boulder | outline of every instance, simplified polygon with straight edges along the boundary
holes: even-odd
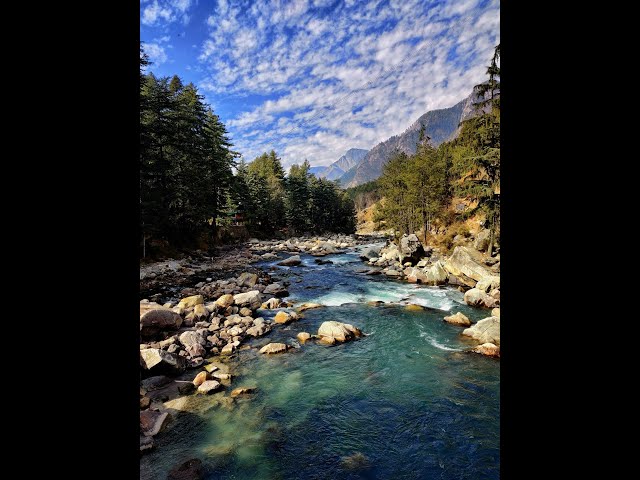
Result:
[[[191,459],[174,468],[168,473],[167,480],[203,480],[205,477],[205,469],[200,459]]]
[[[206,350],[202,345],[198,344],[193,344],[186,347],[185,349],[189,357],[193,359],[197,359],[197,357],[202,357],[206,354]],[[202,363],[194,360],[194,362],[192,362],[192,366],[197,366]]]
[[[200,393],[207,394],[212,393],[222,388],[222,386],[218,381],[214,380],[206,380],[198,387],[197,392]]]
[[[425,280],[422,282],[428,285],[442,285],[447,283],[448,278],[448,274],[442,262],[439,260],[430,267],[425,269],[424,272]]]
[[[223,347],[221,351],[221,355],[228,355],[232,354],[235,350],[235,346],[233,343],[229,343]]]
[[[493,309],[492,308],[491,315],[493,317],[495,317],[500,318],[500,308],[498,307]]]
[[[298,308],[298,312],[302,312],[308,310],[323,307],[323,305],[315,303],[309,302],[301,304]]]
[[[203,383],[208,379],[208,374],[206,371],[202,371],[197,374],[192,383],[196,386],[196,387],[201,385]]]
[[[363,250],[360,254],[360,258],[364,260],[369,260],[373,258],[377,258],[379,255],[382,248],[382,246],[377,246],[379,247],[369,247]]]
[[[194,307],[200,304],[204,304],[204,299],[202,295],[194,295],[181,299],[177,306],[180,308],[186,309]]]
[[[498,289],[494,289],[488,294],[499,302],[500,300],[500,290]]]
[[[478,281],[475,287],[476,288],[488,293],[492,290],[500,288],[500,276],[491,275],[486,277],[485,277]]]
[[[233,297],[235,305],[241,308],[243,307],[247,307],[253,310],[257,309],[261,306],[262,302],[262,298],[261,293],[257,290],[254,290],[234,295]]]
[[[273,354],[282,353],[287,351],[288,347],[286,344],[280,343],[270,343],[261,348],[259,352],[263,354]]]
[[[278,308],[280,304],[280,300],[274,297],[272,297],[272,298],[262,304],[260,308],[263,309],[274,309]]]
[[[297,334],[297,338],[301,344],[305,344],[307,340],[308,340],[312,337],[311,336],[309,333],[305,332],[301,332]]]
[[[447,316],[444,317],[444,321],[456,325],[467,327],[471,326],[471,322],[468,317],[461,313],[462,312],[458,312],[453,315]]]
[[[206,339],[203,335],[198,332],[194,331],[186,331],[179,335],[179,340],[181,344],[187,347],[198,344],[204,346],[206,343]]]
[[[489,317],[479,321],[471,327],[463,330],[462,334],[470,337],[482,343],[492,343],[499,346],[500,344],[500,317]]]
[[[278,265],[285,266],[296,266],[301,264],[301,259],[299,255],[294,255],[280,262],[278,262]]]
[[[318,334],[325,343],[333,343],[330,339],[339,342],[343,342],[351,340],[362,335],[362,332],[356,327],[350,324],[347,324],[335,321],[324,321],[321,325],[318,331]]]
[[[193,312],[195,317],[200,320],[208,318],[209,314],[209,312],[207,308],[202,304],[197,304],[194,308]]]
[[[186,367],[186,360],[181,356],[158,349],[149,348],[147,349],[140,350],[140,363],[143,368],[155,374],[160,374],[164,373],[173,375],[182,373]]]
[[[425,308],[419,305],[415,304],[409,304],[405,306],[405,309],[409,311],[421,311],[425,310]]]
[[[475,307],[494,308],[497,304],[495,298],[488,295],[483,291],[476,288],[473,288],[464,293],[464,301],[469,305]]]
[[[427,278],[424,272],[421,268],[413,267],[407,267],[404,271],[405,277],[406,275],[408,283],[427,283]]]
[[[483,229],[477,234],[473,245],[476,250],[484,252],[488,249],[490,238],[490,229]]]
[[[260,256],[262,259],[267,260],[274,259],[278,258],[276,254],[269,252]]]
[[[245,317],[251,317],[253,313],[252,310],[246,307],[244,307],[240,309],[239,314],[240,316]]]
[[[255,393],[257,389],[257,387],[241,387],[234,389],[231,393],[231,397],[236,397],[240,395],[243,395]]]
[[[416,264],[423,257],[425,253],[423,245],[415,234],[411,234],[409,235],[404,235],[400,240],[399,253],[400,251],[399,259],[402,264],[406,262],[411,262],[411,264]]]
[[[451,255],[444,264],[444,269],[448,272],[455,276],[467,285],[471,287],[475,287],[476,283],[486,277],[492,276],[493,272],[483,265],[483,259],[482,255],[472,249],[462,246],[457,246]]]
[[[160,412],[152,410],[147,410],[140,412],[140,427],[141,433],[145,436],[155,436],[160,432],[165,425],[169,415],[167,412]]]
[[[149,377],[141,381],[141,384],[144,389],[149,392],[160,389],[172,382],[172,379],[166,376],[162,375],[155,376]]]
[[[170,309],[162,307],[149,309],[145,308],[141,304],[140,309],[140,334],[145,337],[154,335],[161,331],[168,330],[174,330],[180,328],[183,321],[181,316]]]
[[[225,294],[223,295],[217,299],[215,303],[221,308],[226,308],[232,305],[234,301],[234,298],[232,294]]]
[[[289,294],[288,290],[279,283],[275,283],[268,285],[264,288],[263,293],[266,295],[272,295],[276,297],[281,298],[288,296]]]
[[[211,373],[219,369],[219,367],[213,364],[209,363],[204,367],[207,372]]]
[[[395,270],[391,269],[384,272],[386,276],[394,278],[398,278],[403,276],[402,272],[399,272]]]
[[[253,273],[243,272],[237,279],[236,284],[241,287],[254,287],[258,280],[258,275]]]
[[[261,336],[269,332],[270,330],[268,326],[264,324],[260,324],[262,325],[256,325],[247,329],[245,333],[248,335],[252,336],[257,337]]]
[[[274,319],[274,322],[280,324],[286,324],[296,319],[291,315],[291,313],[283,311],[279,311],[276,315]]]
[[[471,352],[480,354],[491,357],[500,358],[500,347],[492,343],[488,342],[477,346],[471,350]]]

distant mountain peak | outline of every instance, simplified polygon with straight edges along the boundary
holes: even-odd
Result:
[[[368,150],[357,148],[350,148],[336,161],[326,167],[312,167],[311,172],[320,178],[325,178],[329,180],[334,180],[340,178],[344,173],[358,164],[359,164],[366,155]]]

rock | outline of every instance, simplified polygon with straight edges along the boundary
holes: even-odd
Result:
[[[141,366],[145,369],[153,373],[165,373],[173,375],[182,373],[186,367],[186,361],[184,358],[169,352],[158,349],[149,348],[149,349],[140,350],[140,356]]]
[[[194,345],[202,345],[202,346],[206,345],[206,338],[201,334],[195,331],[186,331],[179,335],[179,340],[181,344],[187,347]]]
[[[258,279],[258,275],[253,273],[244,272],[237,278],[236,284],[241,287],[243,286],[248,287],[253,287],[257,283]]]
[[[196,390],[196,386],[192,383],[186,382],[188,383],[179,383],[178,386],[178,392],[183,395],[187,395],[192,393]]]
[[[231,393],[231,397],[236,397],[240,395],[243,395],[255,393],[257,389],[257,387],[241,387],[234,389]]]
[[[185,309],[194,307],[197,305],[202,304],[204,303],[204,299],[202,295],[194,295],[181,299],[179,303],[178,302],[178,307],[184,308]]]
[[[301,259],[299,255],[294,255],[280,262],[278,262],[278,265],[285,266],[296,266],[300,264],[301,263]]]
[[[422,269],[415,267],[407,267],[404,271],[404,275],[406,276],[409,283],[426,283],[427,278]]]
[[[500,309],[499,307],[497,308],[492,309],[491,314],[492,317],[495,317],[500,318]]]
[[[380,275],[381,273],[381,271],[376,269],[372,269],[365,272],[365,275]]]
[[[262,298],[261,293],[257,290],[253,290],[243,293],[237,294],[233,296],[234,302],[239,308],[247,307],[253,310],[257,309],[261,306],[262,302]]]
[[[140,309],[140,334],[145,337],[154,335],[161,331],[178,329],[181,325],[183,321],[181,316],[169,309],[162,307],[149,309],[141,304]]]
[[[500,300],[500,290],[498,289],[494,289],[488,294],[499,302]]]
[[[462,332],[463,335],[471,337],[482,343],[492,343],[499,346],[500,344],[500,317],[489,317],[479,321],[471,327],[466,329]]]
[[[483,291],[487,293],[494,289],[500,289],[500,276],[490,275],[492,276],[485,277],[478,281],[475,287],[476,288]]]
[[[497,358],[500,358],[500,347],[492,343],[487,342],[477,346],[471,350],[471,352]]]
[[[289,294],[288,290],[279,283],[273,283],[266,286],[262,292],[266,295],[274,295],[275,297],[282,298],[288,296]]]
[[[379,247],[370,247],[363,250],[360,254],[360,258],[364,260],[370,260],[373,258],[377,258],[379,255],[382,248],[381,246]]]
[[[278,308],[280,304],[280,300],[274,297],[273,297],[261,305],[261,309],[273,309]]]
[[[188,355],[194,360],[190,366],[198,366],[202,363],[195,360],[198,357],[202,357],[206,354],[206,350],[202,345],[198,344],[193,344],[186,347],[185,349]]]
[[[444,317],[444,321],[456,325],[467,327],[471,326],[471,322],[468,317],[461,313],[462,312],[458,312],[453,315],[447,316]]]
[[[288,347],[286,344],[280,343],[270,343],[261,348],[259,352],[263,354],[273,354],[282,353],[287,351]]]
[[[486,277],[492,276],[493,272],[483,265],[483,258],[481,254],[469,248],[462,246],[457,246],[450,257],[444,264],[445,270],[458,278],[467,285],[471,287],[475,287],[476,283]]]
[[[197,304],[194,308],[193,312],[195,317],[199,319],[205,319],[209,316],[209,312],[206,307],[202,304]]]
[[[218,381],[214,380],[206,380],[198,387],[197,392],[200,393],[207,394],[212,393],[222,388],[222,386]]]
[[[199,459],[191,459],[172,469],[167,476],[167,480],[204,480],[205,476],[205,469],[202,463]]]
[[[297,334],[297,338],[301,344],[305,344],[307,340],[308,340],[312,337],[311,336],[309,333],[305,332],[301,332]]]
[[[217,370],[218,370],[219,367],[213,364],[208,364],[204,367],[207,372],[211,373]]]
[[[142,396],[144,397],[140,398],[140,409],[145,409],[149,407],[150,402],[150,398],[146,396]]]
[[[229,343],[223,347],[221,351],[221,355],[228,355],[232,354],[235,350],[235,346],[233,343]]]
[[[262,255],[261,254],[261,258],[266,260],[273,259],[274,259],[278,258],[276,254],[269,252]]]
[[[354,339],[355,337],[359,337],[363,334],[359,329],[350,324],[347,324],[335,321],[324,321],[317,332],[323,341],[324,337],[332,338],[336,341],[343,342]]]
[[[259,325],[248,328],[245,333],[251,336],[258,337],[263,335],[270,331],[268,326],[263,324],[264,325]]]
[[[160,412],[152,410],[146,410],[141,412],[140,413],[140,425],[141,433],[145,436],[155,436],[163,429],[169,416],[168,412]]]
[[[430,285],[442,285],[447,283],[448,278],[448,274],[441,261],[436,261],[429,269],[425,269],[424,273],[425,279],[423,283]]]
[[[279,311],[276,315],[274,319],[274,322],[280,324],[286,324],[294,320],[294,319],[290,313],[283,311]]]
[[[323,305],[315,303],[309,302],[308,302],[301,304],[298,308],[298,312],[302,312],[308,310],[323,307]]]
[[[154,447],[153,437],[147,437],[141,434],[140,439],[140,453],[144,453],[144,452],[152,450]]]
[[[409,304],[405,306],[405,309],[409,311],[421,311],[425,310],[425,308],[419,305],[415,304]]]
[[[386,270],[388,271],[384,272],[386,276],[394,278],[398,278],[403,276],[404,275],[400,272],[390,269],[392,270]]]
[[[496,300],[492,297],[488,295],[483,291],[476,288],[473,288],[464,293],[464,300],[468,305],[476,307],[494,308],[496,305]]]
[[[365,455],[360,452],[357,452],[352,455],[344,457],[342,457],[341,462],[342,466],[346,469],[351,470],[359,470],[368,467],[369,462]]]
[[[251,317],[253,312],[252,311],[252,310],[246,307],[244,307],[240,309],[239,314],[240,315],[243,317]]]
[[[409,235],[405,235],[400,239],[399,256],[400,263],[411,262],[412,265],[420,261],[420,260],[425,254],[424,248],[418,238],[414,233]]]
[[[220,297],[215,302],[220,308],[224,309],[232,305],[234,301],[234,299],[233,295],[229,294],[225,294]]]
[[[475,240],[473,245],[476,250],[484,252],[488,249],[490,238],[490,229],[484,229],[478,233]]]
[[[201,385],[205,381],[208,379],[208,375],[206,371],[204,371],[198,373],[192,382],[196,387]]]

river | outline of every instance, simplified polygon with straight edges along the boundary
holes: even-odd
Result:
[[[191,413],[172,412],[175,418],[167,430],[155,438],[158,449],[140,458],[141,479],[165,479],[170,468],[190,458],[199,458],[208,466],[210,479],[475,479],[498,479],[500,466],[500,360],[463,352],[473,344],[461,337],[461,328],[442,322],[443,316],[460,310],[474,322],[488,316],[489,312],[465,306],[462,293],[450,287],[427,287],[356,273],[365,266],[357,255],[362,246],[345,254],[323,257],[334,264],[316,265],[314,257],[302,254],[303,263],[299,267],[278,267],[271,275],[290,281],[288,299],[298,302],[318,302],[328,307],[305,311],[302,319],[287,326],[275,326],[270,334],[247,343],[256,346],[278,341],[301,348],[278,355],[260,355],[256,349],[242,351],[230,363],[231,372],[238,375],[226,392],[207,397],[193,396],[197,406]],[[295,336],[300,331],[316,333],[320,324],[329,319],[353,324],[368,335],[358,340],[335,346],[324,346],[311,341],[299,346]],[[240,386],[257,386],[258,392],[250,398],[239,398],[232,402],[213,400]],[[404,308],[409,302],[431,308],[421,311],[409,311]],[[258,315],[271,319],[277,311],[259,311]],[[280,260],[255,264],[268,269]],[[375,301],[385,301],[385,305],[370,305]],[[184,378],[192,378],[196,372],[192,370]]]

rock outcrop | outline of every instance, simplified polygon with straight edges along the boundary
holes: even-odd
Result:
[[[466,329],[462,332],[463,335],[468,336],[482,343],[492,343],[498,346],[500,345],[500,317],[489,317],[479,321],[471,327]]]

